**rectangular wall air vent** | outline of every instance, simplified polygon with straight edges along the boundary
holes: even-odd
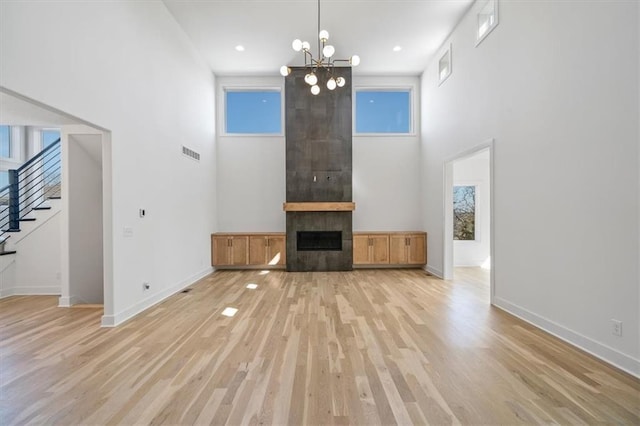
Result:
[[[198,161],[200,160],[200,154],[184,146],[182,146],[182,151],[183,155],[184,155]]]

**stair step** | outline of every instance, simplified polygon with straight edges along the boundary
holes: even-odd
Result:
[[[48,199],[52,199],[56,200],[57,199],[61,199],[61,196],[52,196],[48,197]]]
[[[3,232],[12,233],[21,232],[21,230],[19,229],[5,229],[7,230],[3,230]]]
[[[2,256],[14,254],[17,252],[15,251],[3,251],[5,252],[0,252],[0,256]]]
[[[21,221],[36,221],[36,218],[21,218],[23,219],[18,219]]]
[[[42,206],[40,207],[35,207],[31,210],[49,210],[52,208],[47,206]]]

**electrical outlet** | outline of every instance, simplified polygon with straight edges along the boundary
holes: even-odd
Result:
[[[150,284],[147,282],[143,282],[142,287],[143,285],[143,292],[149,290],[150,288]]]
[[[616,320],[617,319],[613,319],[611,320],[612,326],[612,334],[616,335],[617,336],[622,336],[622,321]]]

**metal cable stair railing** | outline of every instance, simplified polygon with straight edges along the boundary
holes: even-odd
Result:
[[[0,189],[0,243],[8,238],[7,233],[20,232],[20,221],[35,220],[26,216],[34,210],[43,209],[42,204],[49,199],[61,198],[61,169],[60,138],[52,143],[16,170],[9,170],[9,185]]]

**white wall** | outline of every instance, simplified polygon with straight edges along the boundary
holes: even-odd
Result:
[[[280,77],[217,77],[217,121],[218,127],[217,160],[218,230],[224,232],[285,232],[285,214],[282,207],[286,197],[284,118],[282,124],[283,135],[275,136],[224,136],[225,117],[224,112],[224,88],[278,88],[284,93],[284,79]],[[281,104],[284,106],[284,95]]]
[[[490,168],[488,151],[484,151],[467,158],[455,161],[453,165],[453,176],[454,186],[463,186],[468,185],[476,187],[476,215],[475,240],[453,240],[453,258],[454,266],[480,266],[490,257]]]
[[[69,197],[65,205],[68,209],[69,255],[69,300],[70,304],[80,303],[103,304],[103,255],[102,178],[101,135],[70,135],[65,143],[69,153],[64,158],[68,161],[66,170],[70,174],[64,183],[68,185],[68,189],[65,193]]]
[[[413,133],[409,135],[393,136],[353,136],[353,199],[357,205],[353,215],[353,231],[398,231],[423,230],[421,211],[421,193],[422,183],[420,155],[421,151],[420,140],[420,83],[417,77],[356,77],[353,82],[354,90],[368,88],[392,88],[412,90],[413,113]]]
[[[285,232],[285,214],[281,208],[286,197],[285,136],[223,136],[224,114],[224,88],[284,88],[284,79],[280,77],[218,77],[217,82],[218,162],[217,177],[219,230],[227,232],[247,232],[258,231]],[[409,88],[413,90],[415,134],[406,136],[353,136],[353,199],[356,203],[356,210],[353,215],[353,227],[355,231],[398,230],[421,230],[421,174],[419,126],[419,79],[415,77],[354,77],[353,88]]]
[[[442,270],[442,181],[444,160],[495,137],[494,177],[495,299],[496,304],[634,373],[640,375],[638,243],[638,105],[639,47],[637,2],[572,2],[500,1],[500,24],[479,46],[475,47],[475,17],[472,10],[444,44],[453,43],[453,73],[438,87],[436,64],[432,64],[422,76],[422,131],[425,184],[425,226],[429,236],[429,267]],[[612,335],[611,318],[623,321],[623,337]]]
[[[109,130],[111,138],[112,180],[106,184],[112,186],[113,219],[106,225],[113,228],[113,247],[107,255],[113,257],[113,294],[105,293],[114,303],[105,303],[104,325],[117,324],[192,282],[209,271],[210,243],[209,234],[216,229],[215,192],[215,176],[214,79],[209,69],[198,56],[186,36],[161,2],[110,2],[89,1],[81,2],[0,2],[0,85]],[[182,144],[202,154],[199,163],[180,154]],[[138,208],[147,209],[147,219],[138,218]],[[132,238],[124,238],[124,227],[133,230]],[[152,288],[144,293],[141,284],[147,280]]]
[[[58,295],[61,291],[60,278],[60,210],[57,204],[51,211],[39,211],[32,215],[38,219],[34,222],[25,222],[21,224],[22,232],[11,234],[8,244],[7,250],[15,250],[16,254],[0,257],[0,297],[36,294]]]

